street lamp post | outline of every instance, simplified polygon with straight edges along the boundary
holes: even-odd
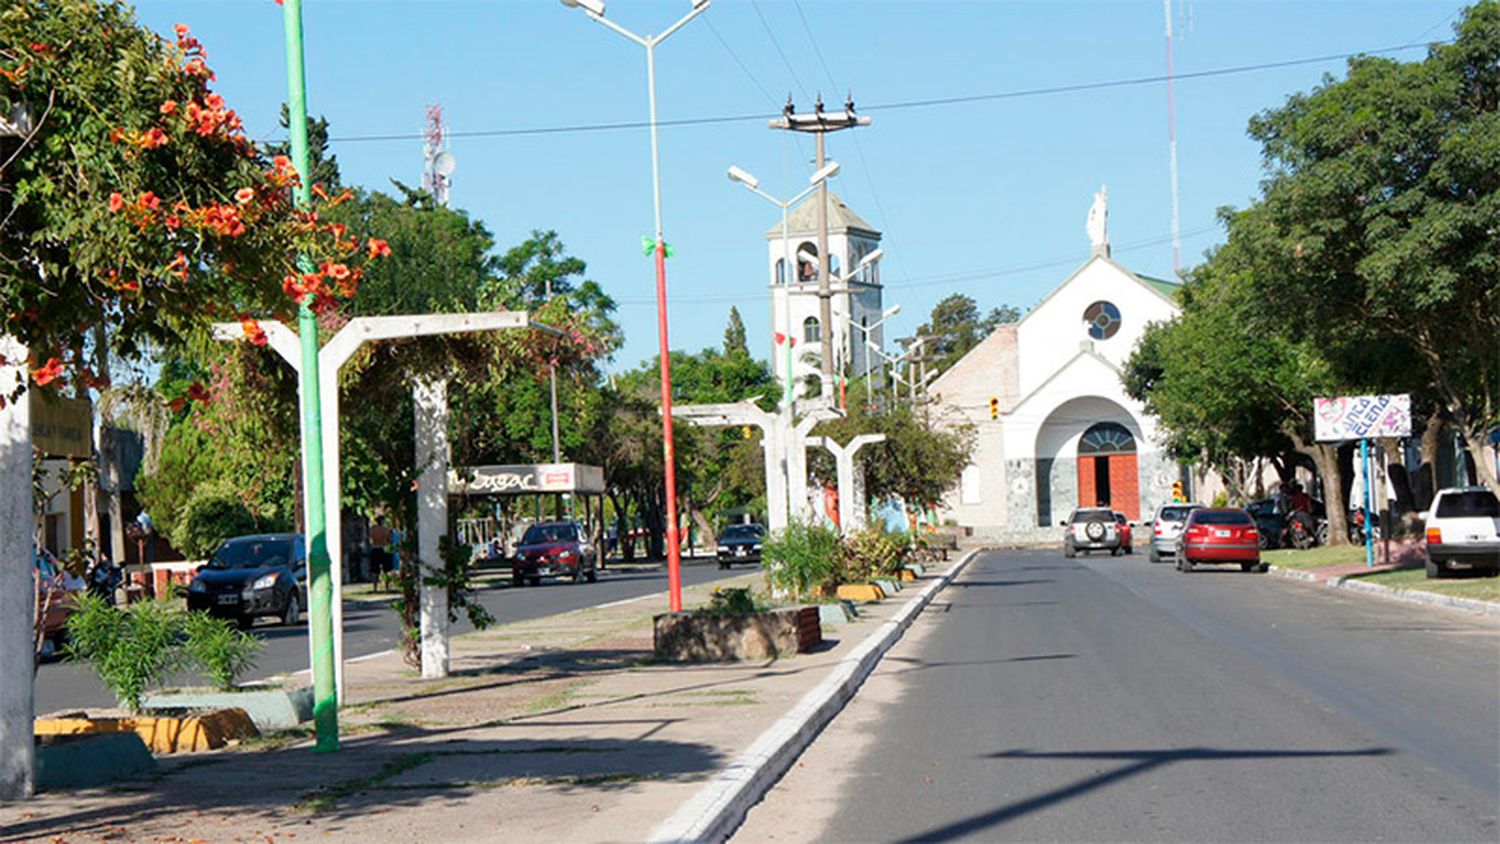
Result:
[[[657,301],[661,392],[661,415],[663,430],[663,451],[670,611],[679,612],[682,608],[680,559],[675,482],[675,464],[665,273],[666,244],[663,233],[654,53],[656,46],[709,7],[711,0],[690,0],[693,8],[659,35],[643,37],[606,18],[604,0],[560,0],[565,6],[582,9],[588,16],[646,49],[655,228],[656,297]]]
[[[795,260],[789,240],[788,221],[789,208],[803,199],[839,172],[841,166],[835,161],[827,164],[809,177],[810,186],[784,202],[759,189],[759,181],[755,176],[736,166],[730,166],[727,174],[730,180],[741,183],[753,193],[779,207],[781,211],[781,235],[784,253],[784,280],[788,287],[795,276]],[[790,293],[788,288],[783,314],[783,324],[785,341],[786,381],[783,401],[788,407],[794,402],[794,387]]]
[[[851,328],[858,328],[863,335],[864,343],[867,349],[874,347],[881,358],[886,358],[885,354],[872,339],[872,332],[877,329],[892,317],[900,313],[900,305],[896,304],[885,310],[882,314],[881,318],[868,326],[854,323],[850,313],[849,318]],[[867,371],[873,368],[867,366]]]
[[[333,751],[339,748],[337,706],[335,645],[333,632],[334,592],[327,541],[319,384],[319,349],[317,320],[311,308],[311,296],[299,305],[298,322],[301,355],[300,380],[303,449],[302,456],[305,519],[304,528],[308,551],[309,642],[311,647],[316,751]],[[294,192],[295,206],[305,212],[311,205],[310,155],[308,142],[301,0],[284,0],[284,31],[289,95],[288,101],[290,152],[299,180]],[[296,257],[301,272],[311,272],[314,268],[306,255]]]

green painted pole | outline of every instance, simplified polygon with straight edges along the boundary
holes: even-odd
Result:
[[[312,641],[312,672],[314,692],[315,751],[323,752],[336,751],[339,747],[337,699],[333,645],[331,568],[327,545],[322,448],[317,322],[308,296],[299,307],[298,326],[302,357],[299,375],[303,414],[303,475],[305,487],[305,525],[309,564],[309,635]],[[296,207],[303,210],[311,207],[310,160],[307,129],[301,0],[284,0],[284,21],[287,67],[290,150],[292,162],[300,178],[294,194]],[[297,256],[300,271],[311,272],[315,269],[306,255]]]

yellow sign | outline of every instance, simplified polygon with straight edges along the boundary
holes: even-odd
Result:
[[[46,389],[33,388],[29,391],[32,445],[48,458],[68,458],[89,459],[92,454],[92,408],[89,399],[63,398]]]

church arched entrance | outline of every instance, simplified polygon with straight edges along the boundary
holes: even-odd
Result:
[[[1122,425],[1112,422],[1102,422],[1089,427],[1079,440],[1077,466],[1078,506],[1083,507],[1106,506],[1123,513],[1131,520],[1140,519],[1140,500],[1136,441],[1130,431]]]

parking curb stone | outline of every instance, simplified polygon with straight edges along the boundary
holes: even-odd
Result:
[[[1500,602],[1487,601],[1418,590],[1396,588],[1366,582],[1347,576],[1323,579],[1306,571],[1271,565],[1271,573],[1286,578],[1364,593],[1389,600],[1443,607],[1484,614],[1500,615]]]
[[[757,738],[754,743],[664,821],[655,827],[647,840],[654,844],[668,842],[717,842],[726,840],[741,824],[750,809],[768,792],[828,723],[845,707],[885,654],[899,640],[914,619],[938,593],[956,578],[983,548],[968,551],[958,562],[927,586],[841,660],[827,676],[801,698],[791,710]]]

